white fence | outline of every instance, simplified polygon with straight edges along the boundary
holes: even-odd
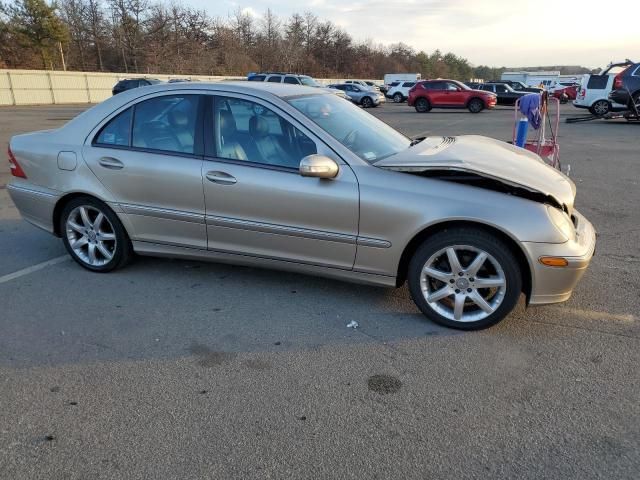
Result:
[[[114,85],[122,78],[140,78],[149,77],[167,81],[172,78],[185,78],[201,81],[241,80],[247,77],[203,76],[151,75],[116,73],[73,72],[35,70],[16,70],[0,69],[0,106],[13,105],[69,104],[86,103],[99,103],[112,95],[111,91]],[[342,81],[341,79],[318,79],[322,83],[326,84]]]

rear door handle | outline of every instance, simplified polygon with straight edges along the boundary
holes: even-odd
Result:
[[[237,183],[236,178],[229,174],[225,172],[217,171],[210,171],[205,174],[207,180],[218,184],[231,185]]]
[[[120,160],[110,157],[103,157],[99,159],[99,164],[104,167],[110,169],[115,169],[113,170],[121,169],[125,166],[124,165]]]

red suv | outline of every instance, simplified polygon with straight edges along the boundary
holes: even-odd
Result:
[[[460,82],[453,80],[447,80],[439,79],[437,80],[427,80],[418,82],[414,87],[409,90],[408,103],[409,106],[414,106],[417,112],[422,113],[428,112],[433,108],[466,108],[473,113],[477,113],[486,108],[489,109],[494,108],[497,102],[497,95],[486,91],[474,90]]]

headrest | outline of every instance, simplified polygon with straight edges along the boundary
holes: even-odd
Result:
[[[187,126],[189,122],[189,119],[186,113],[178,110],[173,110],[169,112],[169,121],[171,125],[180,127]]]
[[[269,127],[268,123],[266,119],[260,116],[254,116],[250,118],[249,126],[250,132],[252,136],[257,137],[263,137],[269,134]]]
[[[222,137],[232,135],[236,133],[237,129],[236,123],[232,113],[226,110],[220,110],[219,113],[220,130]]]

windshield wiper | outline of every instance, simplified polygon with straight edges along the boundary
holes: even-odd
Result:
[[[411,147],[416,145],[428,137],[424,136],[426,137],[420,137],[416,138],[411,141],[410,146]]]

